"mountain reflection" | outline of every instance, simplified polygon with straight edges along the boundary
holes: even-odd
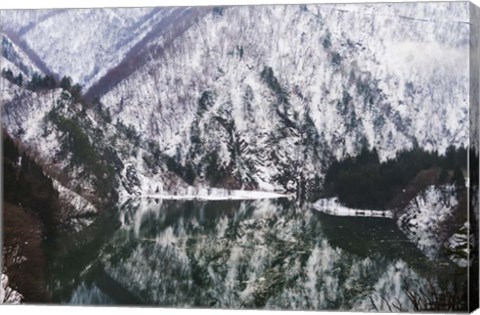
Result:
[[[193,201],[170,201],[150,199],[133,199],[121,206],[119,218],[121,225],[101,246],[99,256],[73,291],[68,302],[76,304],[94,303],[149,304],[177,307],[200,307],[294,309],[388,310],[394,305],[404,310],[412,310],[413,306],[405,293],[406,289],[413,287],[426,288],[435,276],[434,267],[440,265],[447,270],[453,266],[427,260],[397,228],[393,220],[374,218],[341,218],[324,215],[288,200],[222,201],[209,202]]]

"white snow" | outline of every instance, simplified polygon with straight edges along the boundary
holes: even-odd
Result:
[[[393,218],[393,211],[389,210],[375,210],[361,209],[349,208],[341,205],[336,197],[330,198],[323,198],[318,200],[312,205],[314,209],[324,213],[339,216],[345,216],[368,217],[376,217]]]
[[[162,193],[157,193],[141,195],[138,197],[146,198],[150,198],[170,200],[245,200],[268,199],[288,198],[292,198],[293,195],[272,192],[260,191],[236,190],[230,190],[218,188],[204,188],[196,189],[193,187],[189,187],[185,194],[174,195]]]
[[[18,304],[22,302],[23,298],[23,296],[17,291],[12,289],[9,285],[9,280],[7,275],[2,273],[1,275],[0,282],[0,304]]]
[[[162,41],[164,36],[170,29],[169,19],[175,20],[186,8],[164,7],[166,8],[112,8],[49,10],[2,10],[2,26],[13,32],[19,32],[18,36],[36,53],[49,69],[61,76],[70,76],[74,82],[82,85],[86,90],[121,62],[137,44],[151,35],[158,41]],[[25,24],[30,24],[28,28],[21,32]],[[134,53],[130,58],[136,58]],[[42,38],[41,42],[37,38]]]
[[[28,54],[24,51],[7,36],[7,35],[0,31],[0,37],[2,46],[2,50],[6,51],[6,54],[1,54],[1,68],[0,70],[9,69],[11,70],[14,76],[19,76],[17,75],[22,74],[23,78],[23,84],[25,84],[31,77],[34,73],[42,74],[42,70],[40,70],[36,64],[32,61]]]

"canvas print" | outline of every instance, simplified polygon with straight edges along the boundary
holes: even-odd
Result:
[[[460,313],[474,310],[478,305],[478,217],[479,9],[467,2],[217,6],[16,10],[1,10],[2,206],[2,258],[0,296],[1,303],[147,306],[151,307],[389,312],[435,311]]]

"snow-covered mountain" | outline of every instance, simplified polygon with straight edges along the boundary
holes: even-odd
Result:
[[[34,51],[51,71],[61,76],[70,76],[74,81],[88,88],[113,68],[117,66],[126,58],[132,59],[139,50],[138,43],[143,48],[146,40],[152,36],[161,41],[173,28],[171,24],[176,24],[176,19],[187,18],[190,8],[167,8],[70,9],[60,10],[20,10],[2,11],[1,16],[3,29]]]
[[[260,6],[208,8],[113,9],[46,11],[2,11],[3,27],[21,38],[57,74],[70,76],[90,89],[90,97],[99,96],[101,104],[85,110],[90,123],[79,122],[81,126],[97,125],[103,144],[99,145],[88,127],[83,131],[98,148],[109,147],[119,159],[117,174],[120,194],[151,193],[160,190],[174,192],[189,185],[276,190],[307,191],[321,186],[324,169],[332,159],[357,153],[363,146],[376,147],[382,159],[391,157],[399,150],[416,146],[442,153],[450,144],[468,146],[469,67],[469,4],[460,2],[440,3]],[[15,134],[22,128],[33,128],[23,115],[17,115],[14,103],[22,102],[16,99],[2,120],[6,128]],[[32,113],[43,116],[52,108],[52,99],[46,96]],[[54,160],[55,151],[38,148],[40,152]],[[68,105],[63,115],[75,116]],[[60,98],[62,91],[56,91],[54,99]],[[27,136],[35,131],[23,130]]]
[[[6,35],[2,33],[1,38],[1,50],[2,60],[1,65],[2,69],[10,69],[15,77],[21,74],[26,79],[32,76],[34,73],[43,74],[44,72],[41,65],[36,64],[36,62],[30,58],[28,54],[24,51]]]
[[[235,186],[256,186],[262,188],[294,189],[302,185],[292,178],[304,178],[307,186],[315,184],[315,175],[321,176],[324,165],[332,157],[340,157],[358,152],[362,145],[375,146],[383,158],[390,157],[398,150],[416,145],[441,152],[450,144],[466,145],[468,138],[467,118],[468,114],[468,5],[455,3],[430,4],[409,4],[233,7],[212,12],[176,39],[161,57],[143,66],[103,96],[102,101],[110,109],[113,118],[133,126],[139,134],[158,143],[161,151],[166,153],[201,180],[209,180],[208,168],[220,170],[231,175],[229,183]]]

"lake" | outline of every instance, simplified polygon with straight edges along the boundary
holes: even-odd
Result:
[[[300,309],[335,310],[413,310],[412,300],[455,288],[466,283],[466,269],[459,268],[445,259],[429,260],[402,233],[391,219],[329,216],[287,199],[279,199],[244,201],[188,201],[149,199],[131,199],[116,210],[107,211],[90,226],[76,235],[57,238],[49,250],[49,265],[48,286],[53,302],[63,304],[97,304],[155,305],[169,307]]]

